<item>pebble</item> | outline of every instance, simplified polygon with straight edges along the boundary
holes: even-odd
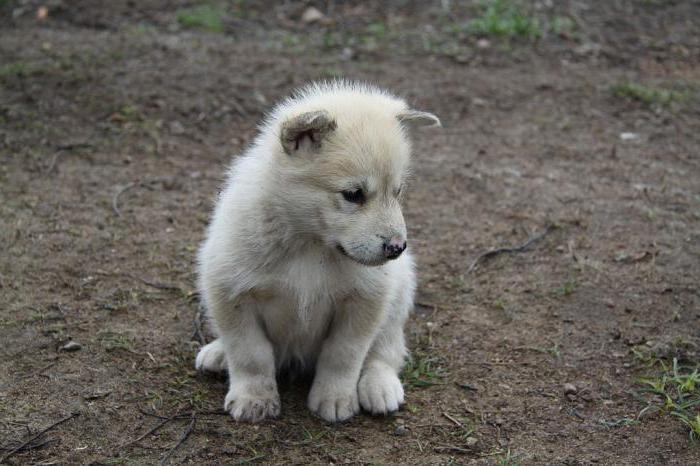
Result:
[[[405,425],[401,425],[397,426],[394,432],[394,435],[399,436],[403,436],[407,435],[408,431],[408,430]]]
[[[316,8],[312,7],[308,7],[303,13],[301,19],[303,22],[308,24],[320,21],[324,19],[325,15],[320,11]]]
[[[638,140],[640,137],[640,135],[636,133],[628,132],[622,132],[624,133],[620,133],[620,139],[623,141],[629,141]]]
[[[480,39],[479,39],[476,44],[478,48],[482,49],[486,49],[490,47],[491,45],[490,41],[487,39],[482,39],[484,38]]]
[[[565,383],[563,387],[565,396],[566,395],[575,395],[577,392],[577,388],[574,384],[570,383]]]
[[[346,47],[341,51],[340,58],[341,60],[346,61],[352,60],[355,56],[355,54],[354,50],[350,47]]]
[[[466,443],[467,447],[471,448],[475,446],[478,442],[478,439],[474,437],[469,437],[466,439]]]
[[[69,352],[73,352],[82,349],[82,345],[79,343],[75,341],[70,341],[63,346],[62,345],[61,350]]]

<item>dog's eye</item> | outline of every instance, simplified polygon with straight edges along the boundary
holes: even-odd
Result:
[[[345,200],[352,203],[359,204],[364,203],[365,199],[364,193],[362,189],[358,189],[354,190],[346,190],[341,192]]]

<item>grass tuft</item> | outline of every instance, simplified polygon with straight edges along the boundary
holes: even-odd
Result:
[[[509,448],[505,454],[501,456],[496,458],[496,464],[500,466],[518,466],[522,463],[523,459],[521,454],[513,453]]]
[[[467,28],[469,32],[482,35],[512,37],[537,38],[542,35],[542,28],[539,21],[536,17],[528,15],[521,4],[510,0],[488,0],[482,2],[482,15],[468,23]]]
[[[600,419],[599,422],[600,424],[609,429],[623,427],[638,424],[639,422],[638,420],[630,417],[623,417],[619,419],[613,420]]]
[[[643,103],[647,105],[652,105],[667,106],[674,102],[678,102],[688,99],[687,93],[678,91],[664,89],[652,88],[628,81],[611,86],[611,91],[614,96],[620,98],[630,101],[634,101]]]
[[[425,387],[442,384],[442,373],[439,363],[439,359],[435,357],[431,357],[415,353],[409,359],[404,369],[401,374],[401,379],[404,385],[408,387]]]
[[[568,296],[574,293],[577,287],[576,281],[572,279],[568,280],[555,290],[555,294],[559,296]]]
[[[116,350],[125,350],[133,353],[133,345],[134,337],[129,334],[110,331],[100,331],[97,336],[101,346],[108,352]]]
[[[199,5],[201,6],[178,10],[176,16],[179,23],[184,27],[194,29],[198,29],[211,32],[224,32],[223,19],[225,12],[219,8],[209,5]]]
[[[689,436],[692,441],[700,440],[700,374],[698,365],[693,369],[687,366],[679,366],[678,359],[674,357],[671,368],[661,360],[657,360],[662,365],[663,372],[655,377],[640,378],[639,383],[644,386],[639,393],[633,393],[637,399],[646,404],[645,408],[639,413],[638,418],[648,413],[657,412],[669,414],[677,418],[689,428]],[[647,394],[646,399],[640,394]]]

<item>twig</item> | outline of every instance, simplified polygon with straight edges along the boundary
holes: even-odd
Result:
[[[80,413],[73,413],[70,415],[65,417],[49,426],[30,438],[30,439],[24,442],[17,447],[13,449],[8,453],[0,459],[0,464],[4,462],[18,452],[26,447],[44,434],[50,430],[67,421],[71,419],[80,415]]]
[[[161,419],[168,419],[173,418],[179,415],[179,414],[174,415],[169,417],[165,416],[162,416],[152,412],[147,411],[139,406],[138,409],[140,413],[144,415]]]
[[[463,426],[458,420],[453,417],[448,413],[447,412],[443,412],[442,415],[459,427],[462,428]]]
[[[57,439],[52,438],[36,443],[24,444],[26,445],[21,446],[19,451],[24,452],[33,450],[41,448],[49,444],[57,442]],[[4,447],[0,446],[0,450],[11,450],[11,447]]]
[[[202,416],[213,415],[224,415],[228,416],[230,413],[223,410],[219,410],[197,411],[181,413],[176,413],[169,417],[167,416],[162,416],[139,407],[139,412],[147,416],[154,417],[160,419],[182,419],[189,418],[192,413]]]
[[[65,151],[74,149],[85,148],[89,148],[93,147],[93,144],[86,142],[77,142],[75,143],[71,143],[63,144],[56,146],[56,150],[59,151]]]
[[[527,251],[529,247],[543,239],[547,235],[557,227],[549,225],[543,233],[530,238],[524,243],[519,246],[513,247],[503,247],[492,249],[478,256],[472,263],[467,270],[465,275],[469,274],[476,269],[479,264],[498,255],[508,253],[519,253]]]
[[[113,210],[117,216],[121,218],[122,216],[118,206],[119,202],[119,197],[126,192],[135,187],[140,187],[148,189],[152,189],[152,186],[157,183],[162,183],[167,181],[173,178],[163,177],[158,177],[156,178],[148,179],[140,181],[132,182],[125,185],[117,191],[114,195],[112,199],[112,206]]]
[[[183,290],[178,286],[166,283],[154,282],[134,274],[125,274],[126,276],[139,281],[146,285],[157,289],[177,291]]]
[[[174,452],[184,443],[191,434],[196,424],[196,417],[195,412],[192,412],[191,417],[191,421],[190,423],[176,444],[169,450],[165,456],[160,462],[160,466],[165,465]]]
[[[436,446],[434,449],[439,452],[445,451],[449,451],[459,453],[474,453],[474,451],[469,449],[464,448],[452,445],[445,445],[441,446]]]
[[[124,186],[116,192],[112,199],[112,206],[113,210],[118,217],[122,217],[121,213],[118,207],[119,198],[122,194],[131,189],[139,185],[139,183],[131,182]]]
[[[33,377],[40,374],[46,370],[56,365],[56,362],[54,361],[33,372],[22,377],[22,379],[25,379]]]
[[[126,443],[121,445],[119,448],[124,448],[134,444],[142,440],[148,436],[154,433],[168,423],[176,419],[178,416],[172,416],[163,419],[153,427],[143,434],[137,438]]]
[[[194,427],[196,416],[201,415],[229,415],[229,413],[225,411],[192,411],[188,413],[177,413],[170,416],[162,416],[139,407],[139,411],[146,416],[154,417],[161,420],[158,423],[137,438],[119,446],[120,449],[130,446],[144,439],[157,431],[169,423],[173,421],[185,419],[192,419],[190,426],[185,433],[188,437]],[[177,445],[173,447],[167,456],[162,460],[161,464],[163,464],[172,453],[187,438],[184,435],[180,440]]]
[[[56,146],[56,151],[46,171],[47,175],[51,173],[55,167],[59,157],[64,151],[68,151],[73,149],[94,147],[89,143],[69,143]]]
[[[53,170],[56,164],[58,159],[62,152],[62,151],[58,150],[60,151],[56,151],[50,163],[50,164],[46,170],[46,174],[50,174]]]

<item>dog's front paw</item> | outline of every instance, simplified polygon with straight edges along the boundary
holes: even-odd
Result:
[[[278,392],[276,387],[276,383],[273,381],[251,385],[243,385],[231,386],[225,398],[224,409],[229,412],[236,421],[260,422],[264,419],[277,417],[280,413],[280,401]]]
[[[396,411],[404,401],[404,393],[402,385],[396,373],[390,367],[377,366],[373,366],[366,369],[360,378],[358,385],[358,391],[359,399],[363,409],[373,414],[385,414]]]
[[[351,382],[343,382],[341,378],[333,381],[323,380],[317,380],[313,383],[308,400],[308,405],[309,409],[328,422],[338,422],[346,420],[358,413],[360,409],[358,400],[356,384]]]
[[[226,372],[226,360],[223,346],[218,338],[212,342],[206,345],[200,349],[196,357],[195,366],[198,371],[213,372]]]

